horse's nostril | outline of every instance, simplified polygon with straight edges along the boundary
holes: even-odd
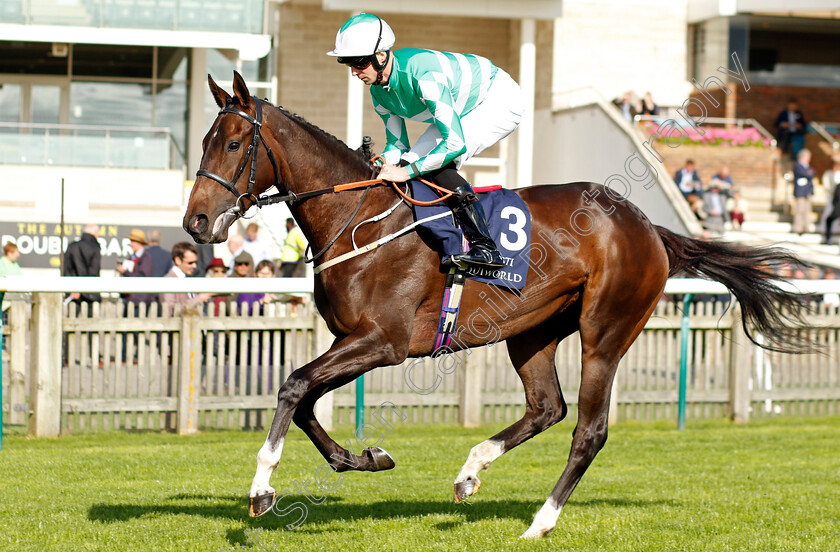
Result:
[[[208,217],[204,214],[198,214],[193,216],[190,220],[188,228],[186,228],[188,232],[194,235],[204,233],[208,229],[209,225],[209,221]]]

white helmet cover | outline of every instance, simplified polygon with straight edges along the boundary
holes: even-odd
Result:
[[[362,13],[352,17],[343,24],[336,36],[334,50],[326,53],[326,55],[337,57],[349,57],[370,56],[381,51],[390,50],[395,42],[395,36],[390,26],[383,20],[372,14]]]

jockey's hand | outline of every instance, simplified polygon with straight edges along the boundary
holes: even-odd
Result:
[[[383,180],[393,182],[404,182],[410,179],[408,172],[404,167],[399,167],[394,165],[386,164],[380,169],[379,177]]]

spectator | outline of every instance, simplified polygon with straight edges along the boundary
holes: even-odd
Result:
[[[213,258],[210,262],[206,268],[205,273],[205,277],[224,277],[228,269],[224,262],[221,258]]]
[[[21,268],[18,262],[20,254],[19,250],[16,244],[12,242],[8,242],[3,246],[4,256],[0,260],[0,277],[13,276],[21,276]]]
[[[85,226],[80,239],[68,245],[64,256],[63,271],[63,276],[78,277],[100,277],[101,263],[101,248],[98,241],[99,229],[98,225],[90,223]],[[69,298],[75,303],[80,311],[82,303],[89,305],[101,301],[101,295],[97,293],[83,293],[75,292],[69,294]]]
[[[210,263],[214,257],[214,250],[212,244],[197,244],[196,248],[198,252],[198,258],[195,270],[193,272],[189,277],[203,277],[206,275],[206,271]]]
[[[271,255],[268,245],[258,237],[259,227],[257,224],[252,222],[247,226],[246,233],[243,243],[243,247],[252,257],[255,265],[257,265],[264,260],[271,260]]]
[[[719,235],[723,233],[724,227],[728,220],[728,213],[726,209],[726,197],[722,191],[720,185],[721,181],[714,179],[710,181],[710,187],[704,196],[703,201],[704,209],[707,215],[704,226],[714,233]]]
[[[228,269],[227,275],[229,276],[233,275],[234,265],[234,261],[241,253],[245,252],[244,245],[244,237],[238,234],[234,234],[229,236],[227,244],[231,255],[231,264]]]
[[[243,312],[243,304],[248,304],[248,312],[253,312],[254,309],[259,308],[261,312],[261,305],[271,302],[275,300],[274,295],[263,293],[240,293],[237,298],[237,302],[240,312]],[[275,278],[276,270],[274,263],[269,260],[265,260],[256,265],[256,278]]]
[[[816,172],[810,166],[811,152],[806,149],[802,149],[797,156],[797,161],[794,165],[794,192],[795,202],[793,228],[793,232],[798,233],[800,236],[809,231],[811,211],[811,198],[813,194],[813,178]]]
[[[650,91],[646,91],[644,95],[641,104],[641,115],[658,115],[659,109],[657,105],[654,102]]]
[[[235,257],[232,263],[233,267],[233,271],[231,277],[254,277],[253,268],[253,260],[249,253],[243,251]]]
[[[788,262],[782,262],[778,267],[776,271],[778,278],[782,280],[787,280],[791,278],[793,271],[791,264]]]
[[[833,223],[840,218],[840,161],[834,160],[832,168],[828,170],[823,174],[822,181],[825,191],[827,200],[823,213],[822,218],[824,222],[823,230],[825,234],[824,244],[829,244],[833,233]]]
[[[787,108],[781,111],[778,115],[775,122],[775,126],[777,130],[777,141],[779,149],[784,153],[790,154],[791,158],[797,160],[799,151],[804,147],[804,145],[807,122],[798,106],[796,98],[791,98],[788,102]]]
[[[174,245],[171,253],[173,265],[164,277],[171,278],[185,278],[191,275],[194,271],[196,267],[198,256],[198,252],[195,246],[188,242],[180,242]],[[206,302],[213,296],[209,293],[161,293],[160,298],[161,304],[169,308],[171,313],[176,305],[193,308]]]
[[[690,208],[695,215],[698,220],[702,222],[707,218],[707,214],[704,208],[704,203],[702,199],[695,193],[691,193],[686,198]]]
[[[734,229],[740,230],[745,220],[745,213],[747,209],[747,204],[746,200],[742,198],[739,190],[733,188],[732,197],[728,198],[726,204],[726,208]]]
[[[716,174],[712,176],[712,181],[718,181],[718,184],[722,192],[728,197],[732,197],[732,190],[734,186],[730,173],[729,167],[724,164]]]
[[[622,115],[627,121],[632,122],[635,116],[641,111],[636,100],[636,94],[632,91],[625,92],[621,97],[614,99],[613,103],[618,108]]]
[[[216,278],[224,278],[228,268],[221,258],[213,258],[208,265],[206,271],[206,276]],[[220,304],[225,303],[228,307],[225,312],[230,312],[230,303],[232,299],[232,295],[230,294],[221,293],[213,295],[211,302],[214,316],[219,316],[220,312]]]
[[[683,195],[687,199],[689,194],[694,194],[701,198],[703,193],[702,188],[702,182],[697,174],[693,160],[689,159],[681,169],[675,174],[674,179]]]
[[[305,264],[303,256],[305,252],[307,244],[306,240],[301,230],[295,223],[294,218],[286,218],[286,224],[287,234],[284,244],[280,261],[280,271],[282,277],[305,277]]]
[[[160,246],[161,234],[159,230],[150,230],[148,237],[148,245],[145,249],[153,261],[153,277],[165,277],[173,266],[172,254],[168,251]]]
[[[840,307],[840,294],[834,292],[830,292],[823,295],[822,301],[827,304],[834,307]],[[826,267],[824,270],[823,277],[824,280],[835,280],[836,276],[834,268],[830,267]]]
[[[123,277],[152,277],[154,272],[153,261],[150,255],[146,254],[145,247],[148,243],[144,231],[137,229],[132,229],[127,237],[130,242],[130,247],[133,252],[129,260],[118,263],[116,269]],[[134,303],[136,307],[143,303],[148,305],[156,300],[156,295],[148,293],[125,294],[123,298],[128,302]]]

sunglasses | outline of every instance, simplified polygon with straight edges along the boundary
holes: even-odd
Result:
[[[188,262],[184,262],[184,264],[189,265],[197,265],[197,261],[192,261]]]
[[[250,263],[246,262],[236,262],[235,265],[238,266],[250,266]]]
[[[373,56],[358,56],[356,57],[339,57],[337,61],[341,64],[347,65],[347,66],[360,71],[365,69],[370,66],[373,62]]]

